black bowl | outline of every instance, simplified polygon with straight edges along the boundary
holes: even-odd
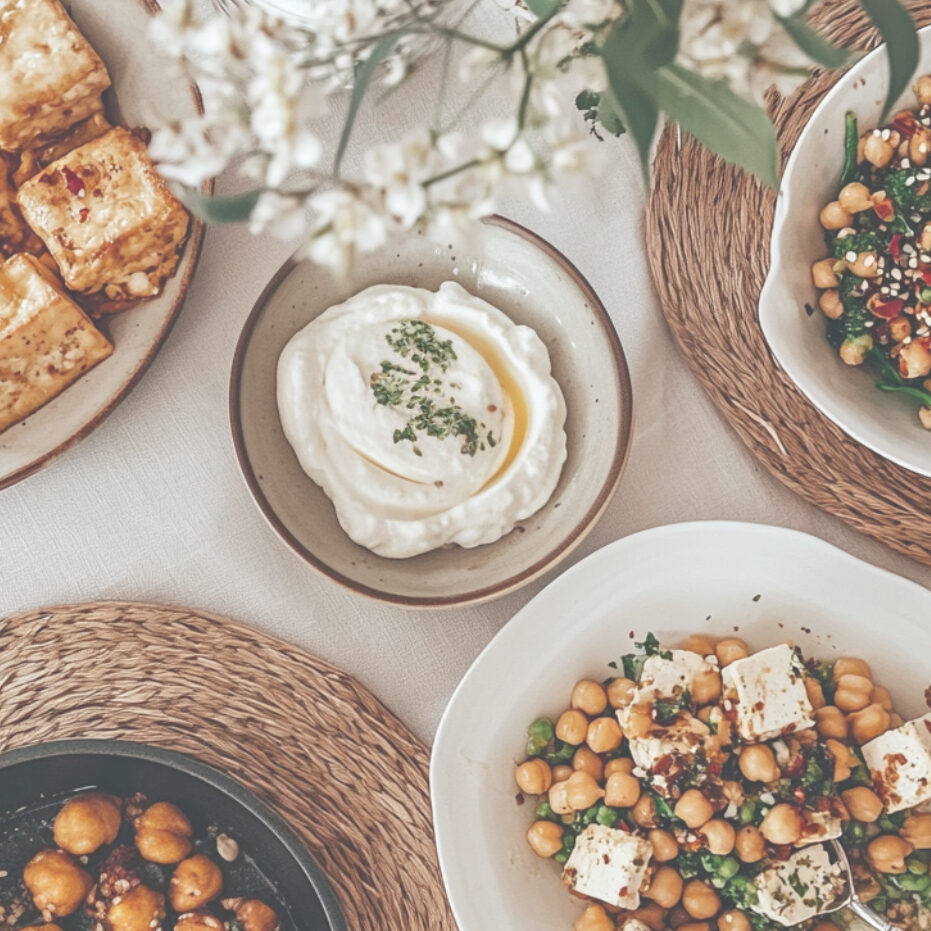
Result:
[[[105,740],[65,740],[0,753],[0,861],[9,874],[6,881],[17,882],[25,864],[40,848],[51,845],[51,823],[62,799],[80,789],[95,788],[124,797],[141,791],[152,800],[172,801],[190,817],[198,836],[211,827],[237,839],[242,855],[228,868],[229,894],[262,897],[275,902],[282,919],[282,931],[345,931],[345,924],[331,886],[290,827],[282,819],[239,784],[210,767],[188,756],[142,744]]]

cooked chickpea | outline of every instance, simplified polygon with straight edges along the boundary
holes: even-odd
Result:
[[[711,926],[709,922],[705,921],[698,922],[688,922],[678,925],[676,931],[711,931]]]
[[[872,679],[872,671],[868,664],[862,659],[847,657],[841,657],[835,663],[832,672],[833,679],[836,683],[843,676],[847,674],[852,674],[861,676]]]
[[[837,925],[829,921],[822,921],[815,924],[813,931],[837,931]],[[861,901],[863,900],[861,894]]]
[[[918,78],[914,85],[914,90],[919,103],[923,105],[931,103],[931,77],[927,76],[923,76]]]
[[[644,895],[664,908],[671,908],[679,902],[683,891],[683,879],[675,868],[664,866],[656,870]]]
[[[653,849],[653,859],[660,864],[675,859],[679,851],[679,846],[673,834],[665,830],[659,829],[654,829],[649,832],[649,839]]]
[[[916,849],[923,850],[931,849],[931,813],[914,813],[907,817],[900,832],[902,838]]]
[[[621,757],[617,757],[608,761],[604,765],[604,777],[607,778],[616,773],[631,773],[634,767],[634,762],[631,758]]]
[[[715,653],[715,641],[707,635],[701,634],[693,634],[688,637],[680,644],[679,649],[699,654],[704,657]]]
[[[580,915],[573,925],[573,931],[615,931],[615,924],[601,905],[591,905]]]
[[[734,828],[728,821],[721,819],[713,819],[698,830],[703,837],[709,850],[713,855],[727,856],[733,851],[736,839],[736,832]]]
[[[853,215],[847,210],[837,201],[834,201],[827,204],[820,212],[819,219],[824,228],[830,230],[836,230],[851,226],[853,222]]]
[[[872,703],[878,703],[887,711],[892,712],[893,708],[893,704],[891,696],[889,692],[886,688],[877,685],[873,687],[870,695]]]
[[[852,735],[858,744],[862,745],[884,733],[892,725],[890,714],[879,703],[874,703],[857,712],[852,713],[848,718]]]
[[[630,917],[640,921],[653,931],[665,931],[666,927],[666,910],[654,902],[642,902],[640,907],[635,911],[630,914]]]
[[[700,790],[692,788],[684,792],[678,801],[674,809],[675,815],[683,821],[691,829],[699,828],[712,818],[714,810],[711,804]]]
[[[718,918],[717,925],[718,931],[751,931],[752,927],[744,912],[735,909],[724,913]]]
[[[874,347],[873,338],[868,333],[857,337],[848,337],[841,345],[839,352],[839,356],[844,363],[851,366],[857,366],[861,365],[865,362],[868,352]]]
[[[276,912],[265,903],[257,899],[224,900],[223,904],[227,907],[232,906],[236,920],[244,931],[278,931],[280,923]]]
[[[813,263],[811,269],[814,286],[820,289],[833,289],[838,287],[839,281],[834,270],[834,266],[837,260],[833,258],[826,258]]]
[[[563,780],[554,781],[548,792],[548,802],[552,811],[558,815],[566,815],[572,813],[572,808],[569,803],[568,798],[568,779]]]
[[[191,853],[193,829],[190,822],[181,810],[171,803],[157,802],[148,808],[135,822],[135,843],[142,857],[148,861],[163,864],[170,864],[179,862]]]
[[[783,803],[775,806],[766,814],[760,827],[760,831],[765,839],[774,845],[790,845],[796,843],[801,837],[803,826],[803,820],[797,809],[788,804]]]
[[[866,140],[863,151],[866,160],[875,166],[881,168],[889,164],[893,157],[895,152],[894,146],[880,135],[876,134],[871,134]]]
[[[628,738],[638,738],[645,737],[653,728],[654,724],[649,705],[638,705],[632,707],[628,712],[625,725],[625,728]]]
[[[543,759],[535,758],[526,761],[515,768],[515,779],[522,792],[533,795],[539,795],[547,791],[552,783],[552,772],[549,765]]]
[[[821,294],[818,301],[820,309],[830,319],[836,319],[843,315],[844,308],[837,289],[828,289]],[[814,681],[809,679],[805,681]]]
[[[112,931],[148,931],[159,926],[166,914],[164,896],[144,885],[139,885],[127,894],[112,900],[107,913],[107,927]]]
[[[96,792],[74,798],[66,803],[55,818],[53,832],[55,841],[62,849],[76,856],[82,856],[94,853],[101,847],[114,841],[119,831],[121,822],[121,810],[119,800]]]
[[[900,371],[906,379],[916,378],[922,378],[931,373],[931,352],[920,342],[914,341],[901,348],[899,355]]]
[[[735,843],[735,848],[738,858],[745,863],[756,863],[765,856],[765,840],[759,829],[752,825],[746,825],[737,832]]]
[[[715,646],[715,654],[722,668],[738,660],[749,657],[749,649],[746,643],[742,639],[730,637],[720,640]]]
[[[931,152],[931,132],[926,128],[919,128],[908,141],[908,156],[915,165],[925,165]]]
[[[607,708],[608,698],[605,689],[598,683],[592,680],[580,680],[573,688],[570,703],[572,708],[580,710],[591,717],[600,714]]]
[[[599,756],[587,747],[583,745],[576,750],[572,760],[573,770],[586,772],[599,783],[604,779],[604,764]]]
[[[196,854],[178,864],[170,881],[169,888],[169,899],[176,912],[183,913],[200,908],[220,895],[222,888],[223,879],[221,869],[204,854]]]
[[[826,742],[826,747],[834,759],[833,781],[837,783],[842,782],[850,776],[853,768],[857,765],[857,759],[848,746],[837,739],[829,738]]]
[[[809,676],[803,679],[807,696],[814,710],[816,710],[825,706],[826,702],[821,684],[817,679]]]
[[[843,675],[836,679],[837,688],[834,699],[834,704],[844,712],[858,711],[870,704],[870,698],[873,688],[872,682],[869,678],[855,674],[849,673]]]
[[[623,736],[620,726],[614,717],[600,717],[595,719],[589,724],[586,737],[586,742],[589,748],[595,753],[608,753],[617,749],[621,744]]]
[[[721,902],[719,897],[713,888],[709,884],[699,880],[693,880],[685,885],[682,894],[682,904],[685,910],[692,918],[701,919],[708,919],[714,916],[720,910]]]
[[[859,821],[870,823],[878,820],[883,810],[883,803],[875,792],[864,786],[858,786],[841,793],[843,801],[852,817]]]
[[[839,193],[838,200],[840,206],[851,213],[855,213],[870,209],[873,205],[869,189],[861,183],[853,182],[844,186]]]
[[[722,680],[719,671],[715,669],[711,669],[702,672],[695,676],[692,683],[691,692],[692,699],[696,704],[703,705],[714,701],[722,695]]]
[[[619,677],[612,680],[609,684],[606,691],[607,697],[611,707],[618,709],[627,707],[632,700],[636,689],[636,683],[629,679],[623,677]]]
[[[834,706],[829,705],[815,711],[816,728],[820,737],[827,738],[845,739],[848,734],[848,725],[842,712]]]
[[[24,871],[23,880],[37,908],[44,916],[65,917],[76,911],[94,884],[91,876],[79,867],[66,852],[58,850],[42,850],[27,863]]]
[[[889,874],[900,874],[905,873],[907,869],[905,859],[913,850],[912,845],[902,838],[895,835],[882,835],[871,841],[867,848],[867,857],[873,868],[879,872]]]
[[[877,276],[879,272],[877,254],[873,251],[865,251],[858,254],[856,259],[852,262],[848,262],[848,267],[853,274],[863,278],[871,278]]]
[[[572,766],[565,764],[558,764],[552,768],[552,776],[553,782],[561,782],[567,780],[574,770]]]
[[[42,924],[40,925],[32,925],[22,930],[24,931],[62,931],[61,927],[56,924]]]
[[[174,931],[225,931],[225,925],[217,918],[207,913],[202,912],[186,914],[179,918],[177,922],[174,926]]]
[[[640,798],[631,810],[631,818],[638,826],[643,827],[651,828],[656,826],[655,804],[652,797],[647,794],[642,794]]]
[[[531,825],[527,832],[527,838],[530,848],[539,856],[545,858],[551,857],[561,849],[563,840],[563,829],[559,824],[546,820],[538,820]]]
[[[597,801],[605,796],[605,791],[588,773],[581,771],[575,771],[566,781],[566,799],[571,809],[577,811],[589,808]]]
[[[780,778],[780,771],[773,752],[767,745],[759,744],[744,747],[741,751],[738,762],[740,770],[744,777],[750,781],[768,783],[775,781]]]
[[[558,738],[566,743],[576,746],[584,743],[589,724],[589,720],[586,715],[577,709],[572,709],[564,712],[559,718],[555,726],[555,733]]]
[[[896,342],[900,342],[911,334],[912,330],[911,322],[905,316],[901,316],[888,321],[890,339]]]
[[[618,772],[609,776],[605,784],[605,804],[613,807],[632,808],[640,798],[641,790],[639,780],[631,774]]]

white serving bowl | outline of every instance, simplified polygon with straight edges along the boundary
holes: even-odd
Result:
[[[700,522],[655,528],[612,543],[565,572],[522,609],[487,646],[458,686],[439,725],[431,762],[431,786],[438,852],[447,892],[460,931],[533,928],[537,931],[569,931],[582,907],[561,885],[559,866],[532,853],[524,837],[533,817],[533,801],[517,804],[513,768],[523,758],[527,724],[542,715],[554,718],[568,706],[572,685],[581,678],[603,679],[618,673],[609,666],[652,631],[663,643],[675,643],[691,633],[741,637],[755,650],[792,639],[807,654],[829,659],[849,654],[869,660],[877,682],[890,688],[897,712],[910,719],[928,710],[924,700],[931,649],[931,591],[869,565],[816,538],[795,531],[755,524]]]
[[[861,131],[879,124],[888,87],[886,51],[884,45],[868,54],[842,77],[820,103],[802,133],[788,161],[778,193],[771,244],[771,267],[759,300],[760,323],[777,362],[814,405],[853,438],[883,456],[917,473],[931,476],[931,433],[920,426],[915,402],[875,389],[875,375],[865,368],[855,369],[844,364],[825,338],[825,319],[819,310],[809,318],[804,304],[817,305],[818,293],[811,280],[810,265],[827,254],[818,214],[823,205],[836,197],[844,158],[844,115],[849,110],[856,113]],[[931,26],[920,30],[921,55],[918,74],[931,72]],[[902,96],[895,109],[916,103],[911,89]]]

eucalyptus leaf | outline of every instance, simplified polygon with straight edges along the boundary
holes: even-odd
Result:
[[[790,17],[776,17],[790,37],[803,52],[816,63],[828,69],[836,69],[846,67],[862,57],[862,52],[839,47],[826,40],[806,23],[803,15],[798,14]]]
[[[357,67],[347,114],[335,156],[334,172],[338,174],[342,159],[351,137],[354,125],[359,109],[374,75],[379,67],[394,49],[403,34],[403,30],[385,34],[374,44],[368,56]]]
[[[257,201],[263,192],[259,189],[228,197],[218,197],[207,195],[194,191],[185,192],[182,198],[185,205],[201,220],[211,223],[223,223],[238,222],[248,219]]]
[[[915,24],[909,12],[896,0],[859,0],[861,5],[876,26],[886,43],[890,71],[889,88],[881,120],[886,119],[900,95],[905,91],[917,69],[920,55],[919,42]]]
[[[597,119],[608,134],[619,136],[626,131],[626,127],[623,115],[623,111],[614,94],[609,88],[601,93],[597,106]]]
[[[562,0],[527,0],[527,6],[539,19],[544,20],[548,19],[555,13],[562,3]]]

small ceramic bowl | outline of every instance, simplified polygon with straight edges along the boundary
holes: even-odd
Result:
[[[418,231],[392,241],[384,251],[357,256],[351,281],[339,280],[313,264],[288,261],[262,293],[242,332],[233,363],[230,393],[231,424],[238,458],[252,496],[274,529],[307,562],[334,580],[365,596],[412,607],[443,607],[496,598],[529,582],[563,559],[577,546],[604,510],[618,484],[627,453],[632,409],[629,376],[620,343],[605,309],[580,273],[555,249],[515,223],[496,217],[481,224],[469,247],[447,242],[440,245]],[[497,542],[470,549],[451,546],[403,560],[385,559],[354,543],[341,528],[329,498],[302,470],[281,428],[276,401],[277,359],[290,337],[327,308],[376,283],[404,284],[434,289],[449,278],[459,281],[467,290],[498,307],[518,323],[533,327],[549,349],[554,375],[567,401],[568,456],[557,488],[546,505]]]
[[[861,131],[878,125],[889,83],[885,45],[872,51],[842,77],[821,102],[804,129],[787,164],[778,195],[771,244],[771,268],[759,300],[760,325],[776,359],[798,388],[827,416],[853,438],[883,456],[917,473],[931,476],[931,434],[920,425],[915,404],[899,396],[876,390],[874,373],[845,365],[825,339],[825,318],[819,311],[808,317],[804,304],[817,305],[818,293],[811,280],[810,265],[827,254],[818,217],[820,209],[837,194],[844,156],[845,111],[856,113]],[[920,30],[921,56],[917,74],[931,72],[931,26]],[[909,89],[892,110],[915,106],[915,95]]]

